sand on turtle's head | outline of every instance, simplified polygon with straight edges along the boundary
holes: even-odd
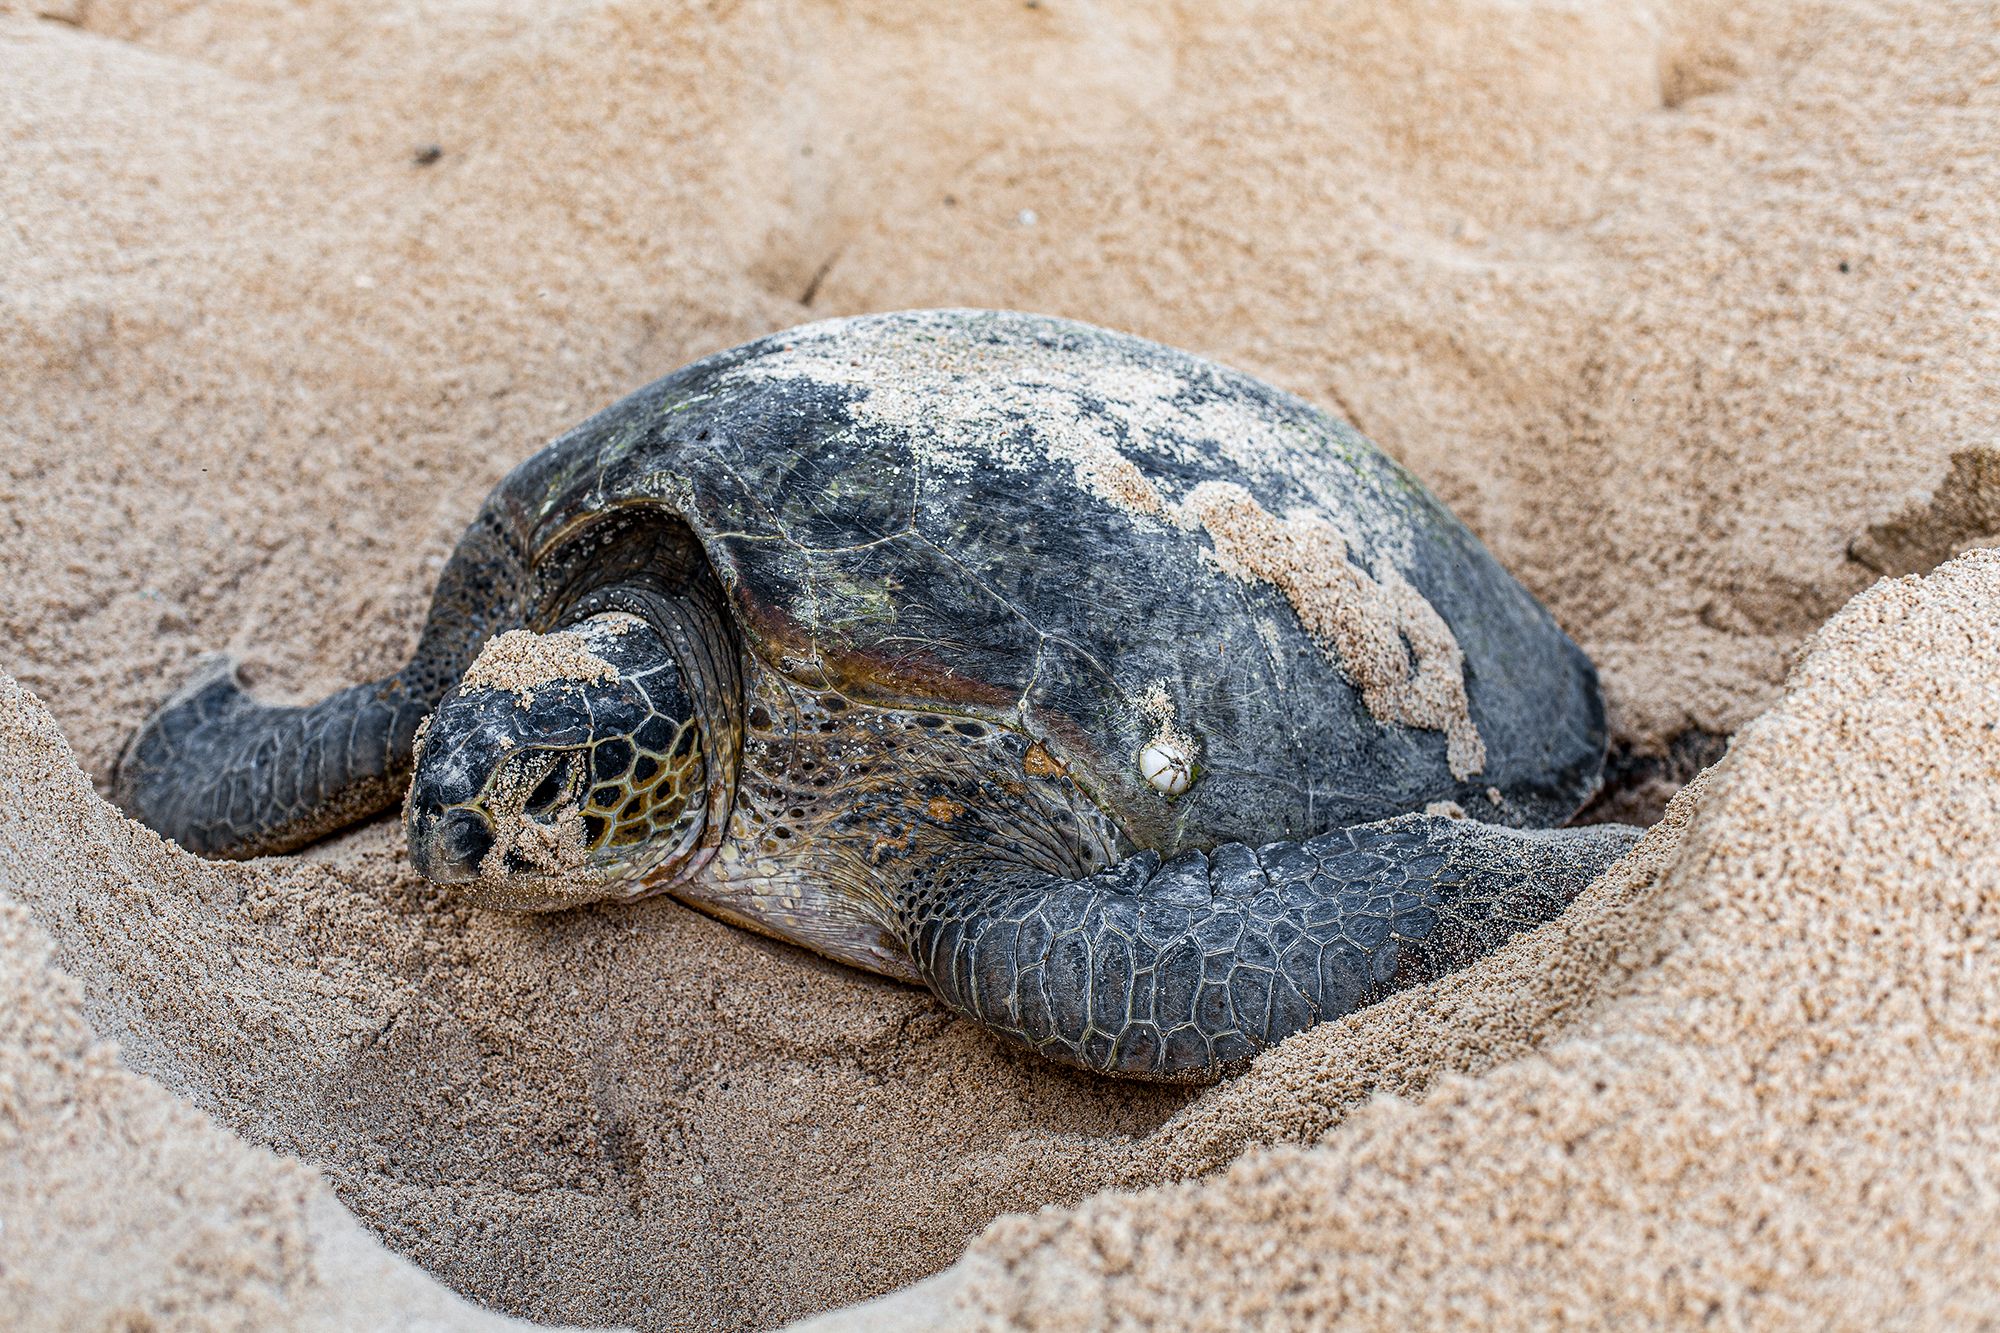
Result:
[[[508,689],[525,706],[539,689],[569,687],[615,679],[619,670],[596,651],[611,639],[645,623],[639,617],[611,611],[594,616],[567,630],[540,635],[526,630],[509,630],[488,641],[460,681],[462,690]],[[525,811],[526,788],[546,774],[516,769],[499,780],[506,785],[489,793],[487,812],[492,824],[493,842],[480,864],[474,891],[498,904],[518,895],[509,889],[522,875],[509,866],[525,864],[532,874],[543,876],[573,875],[589,866],[590,850],[580,810],[567,807],[548,820],[531,817]]]
[[[503,779],[509,789],[491,794],[488,807],[494,841],[478,866],[479,878],[469,887],[472,895],[499,907],[520,896],[522,872],[509,868],[510,856],[529,867],[528,874],[535,877],[573,876],[589,867],[590,849],[580,810],[570,805],[549,820],[536,819],[526,813],[524,804],[529,775],[515,770]],[[533,896],[543,902],[549,895],[539,888]]]
[[[613,679],[618,675],[617,668],[596,653],[592,640],[601,634],[622,632],[626,626],[642,624],[637,618],[616,613],[593,617],[589,627],[541,634],[526,630],[509,630],[488,641],[461,679],[461,688],[467,691],[486,688],[511,690],[525,703],[540,688],[552,684],[574,684]]]

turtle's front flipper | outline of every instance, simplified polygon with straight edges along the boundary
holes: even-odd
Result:
[[[1233,844],[1164,862],[1147,852],[1077,882],[1009,870],[981,878],[913,887],[902,913],[912,956],[936,993],[953,1009],[1054,1058],[1113,1075],[1205,1082],[1293,1032],[1459,968],[1523,930],[1550,919],[1637,839],[1640,831],[1619,825],[1525,832],[1436,816],[1410,815],[1259,849]]]
[[[397,798],[408,772],[414,732],[434,701],[414,696],[401,675],[342,691],[310,707],[284,707],[260,703],[243,689],[230,658],[217,654],[202,659],[192,679],[153,714],[128,745],[114,776],[114,800],[128,813],[190,851],[210,856],[245,857],[289,850],[387,806]]]
[[[346,689],[307,707],[262,704],[245,691],[230,659],[217,653],[201,659],[192,678],[152,714],[128,743],[113,777],[113,799],[129,814],[198,855],[242,858],[291,850],[384,808],[401,798],[419,725],[491,636],[524,623],[532,591],[518,531],[504,484],[464,535],[440,575],[416,650],[407,666],[382,680]]]

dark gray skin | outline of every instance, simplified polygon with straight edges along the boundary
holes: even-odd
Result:
[[[1049,1057],[1115,1075],[1194,1081],[1213,1078],[1293,1032],[1452,970],[1557,913],[1635,839],[1631,828],[1553,829],[1597,789],[1605,745],[1604,710],[1591,664],[1526,591],[1410,476],[1343,424],[1263,382],[1164,347],[1062,320],[949,310],[827,321],[715,355],[640,391],[552,443],[500,483],[447,566],[411,665],[305,709],[256,703],[219,664],[162,707],[129,746],[115,785],[125,809],[194,852],[235,857],[287,850],[385,807],[411,779],[406,821],[416,866],[487,904],[538,909],[666,891],[702,909],[860,966],[925,984],[950,1008]],[[1458,731],[1350,678],[1361,648],[1315,599],[1358,586],[1406,617],[1373,645],[1458,700]],[[505,691],[467,670],[488,640],[508,629],[575,632],[602,668]],[[1340,534],[1292,565],[1249,568],[1196,501],[1233,495],[1273,532]],[[1474,818],[1415,812],[1450,801]]]

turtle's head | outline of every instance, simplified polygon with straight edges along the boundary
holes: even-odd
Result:
[[[566,631],[545,635],[516,630],[492,639],[420,733],[405,817],[415,868],[432,880],[462,886],[469,899],[483,906],[543,910],[638,896],[668,879],[693,854],[705,826],[708,804],[703,746],[686,682],[671,652],[651,626],[637,617],[614,613],[591,617]]]

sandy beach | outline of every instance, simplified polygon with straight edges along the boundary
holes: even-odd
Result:
[[[272,5],[259,0],[0,0],[0,1326],[31,1328],[641,1327],[1022,1328],[1628,1324],[1962,1328],[2000,1311],[2000,553],[2000,247],[2000,33],[1990,4],[1413,0],[1374,5],[987,3]],[[1613,720],[1612,789],[1594,815],[1659,822],[1568,914],[1461,974],[1297,1036],[1210,1090],[1112,1083],[1020,1056],[906,987],[725,926],[665,899],[533,918],[473,910],[414,873],[393,818],[287,857],[212,864],[163,842],[100,799],[124,739],[207,650],[234,652],[263,697],[305,701],[401,664],[446,554],[501,474],[588,413],[703,353],[822,316],[940,305],[1033,309],[1145,335],[1258,374],[1351,420],[1445,499],[1599,664]]]

